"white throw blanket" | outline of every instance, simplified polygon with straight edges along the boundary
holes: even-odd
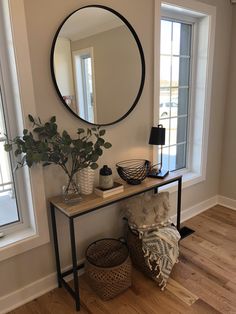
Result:
[[[175,263],[178,262],[179,251],[178,242],[180,239],[180,234],[174,226],[168,226],[150,231],[145,231],[139,232],[139,235],[142,240],[142,247],[146,263],[151,270],[156,272],[156,278],[162,290],[165,288],[168,279],[172,269]]]

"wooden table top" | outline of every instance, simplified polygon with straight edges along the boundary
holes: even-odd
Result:
[[[74,202],[65,202],[61,196],[57,196],[49,199],[49,202],[55,207],[67,216],[70,217],[83,215],[92,211],[98,209],[134,195],[139,194],[157,187],[163,186],[178,180],[183,176],[179,175],[177,176],[171,173],[163,179],[150,178],[146,178],[141,184],[137,185],[130,185],[122,180],[116,180],[124,185],[124,190],[120,193],[104,198],[93,193],[89,195],[82,195],[82,199],[78,201]]]

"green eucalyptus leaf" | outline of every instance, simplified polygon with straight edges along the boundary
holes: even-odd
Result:
[[[91,162],[95,162],[99,159],[99,155],[94,153],[94,155],[93,153],[90,157],[90,160]]]
[[[4,144],[4,149],[6,152],[10,152],[11,151],[13,146],[11,145],[13,144],[6,143],[8,144]]]
[[[100,156],[102,156],[103,152],[101,148],[97,148],[96,151],[96,153]]]
[[[26,163],[29,168],[32,167],[33,163],[33,159],[30,157],[26,157]]]
[[[34,120],[33,116],[29,114],[28,117],[30,121],[30,122],[34,123],[35,120]]]
[[[78,128],[77,133],[78,134],[84,133],[86,131],[82,128]]]
[[[99,133],[100,136],[104,136],[106,132],[106,130],[102,129],[104,130],[100,130]]]
[[[52,118],[51,116],[50,122],[55,123],[56,121],[56,117],[54,115]]]
[[[102,138],[98,138],[97,141],[97,145],[102,146],[105,142],[106,141]]]
[[[104,145],[105,148],[108,149],[112,147],[112,144],[108,142],[105,142]]]
[[[44,130],[44,128],[42,127],[37,127],[33,129],[34,132],[39,133],[43,132]]]
[[[14,153],[15,157],[16,157],[22,153],[22,150],[20,149],[16,149]]]
[[[90,168],[94,170],[98,168],[98,164],[96,163],[92,163],[90,166]]]

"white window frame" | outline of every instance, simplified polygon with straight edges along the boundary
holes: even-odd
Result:
[[[193,31],[193,57],[191,86],[191,95],[190,103],[195,104],[189,108],[194,111],[196,107],[201,108],[201,116],[204,118],[202,123],[198,121],[197,116],[190,112],[190,114],[196,117],[189,123],[189,135],[193,144],[189,147],[187,164],[187,168],[175,171],[175,174],[183,174],[183,187],[187,187],[205,180],[206,176],[207,155],[211,100],[214,48],[215,39],[216,7],[192,0],[171,0],[165,1],[155,0],[155,20],[154,43],[154,125],[159,124],[159,108],[160,86],[160,28],[161,18],[165,16],[165,18],[168,11],[168,16],[179,21],[183,20],[194,24]],[[158,159],[158,150],[153,146],[153,163],[157,163]],[[203,40],[207,43],[207,47],[201,47]],[[200,44],[195,46],[197,36]],[[204,55],[200,56],[201,49],[203,49]],[[199,128],[200,132],[196,132],[196,128]],[[206,22],[207,26],[208,32],[206,32]],[[199,99],[203,99],[198,102],[195,101]],[[196,150],[199,154],[194,154]],[[196,136],[201,133],[199,138]],[[177,189],[174,186],[173,191]]]
[[[2,18],[6,26],[6,31],[5,33],[7,45],[7,51],[0,51],[4,57],[1,66],[2,75],[4,79],[4,87],[5,101],[14,105],[17,111],[16,116],[17,116],[18,132],[22,132],[24,127],[28,128],[30,126],[27,118],[28,113],[37,116],[32,77],[25,15],[24,4],[24,0],[16,0],[12,1],[6,0],[2,0],[0,4],[1,6]],[[24,193],[28,207],[22,210],[23,219],[25,223],[16,224],[11,230],[6,228],[3,232],[7,235],[0,239],[0,261],[29,250],[49,242],[49,234],[47,214],[47,209],[45,196],[42,166],[36,166],[30,170],[25,167],[22,171],[25,183],[24,189],[28,193]]]

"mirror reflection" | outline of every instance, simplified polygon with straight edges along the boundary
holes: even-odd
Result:
[[[125,23],[116,15],[106,9],[98,7],[85,7],[72,14],[63,24],[56,38],[55,45],[53,48],[53,66],[55,82],[60,96],[63,101],[77,116],[90,123],[101,125],[111,124],[124,117],[134,104],[140,90],[140,86],[142,79],[142,65],[140,51],[136,41],[132,33]]]

